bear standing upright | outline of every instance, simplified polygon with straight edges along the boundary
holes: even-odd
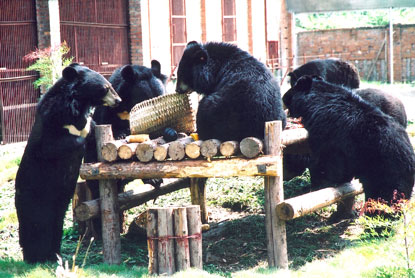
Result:
[[[181,93],[187,93],[194,90],[204,96],[199,103],[196,119],[197,131],[201,140],[209,139],[230,140],[241,140],[246,137],[252,136],[260,138],[264,137],[265,121],[282,120],[284,129],[286,118],[282,105],[279,85],[276,79],[265,65],[246,52],[231,44],[210,42],[203,44],[195,42],[189,42],[184,52],[178,67],[176,92]]]
[[[311,168],[314,168],[318,179],[327,183],[336,184],[348,182],[354,177],[358,178],[363,185],[366,200],[381,198],[386,201],[392,201],[394,189],[404,194],[406,198],[410,198],[413,190],[415,174],[415,154],[404,127],[392,118],[384,113],[376,106],[366,101],[349,89],[329,83],[316,77],[304,76],[284,95],[283,100],[293,117],[302,117],[302,121],[309,134],[308,141],[312,154]]]
[[[15,202],[19,224],[19,241],[23,251],[23,257],[26,262],[33,263],[57,260],[56,254],[60,254],[60,247],[63,229],[64,216],[74,192],[79,173],[80,166],[84,155],[86,138],[88,134],[91,120],[89,116],[91,107],[101,105],[115,106],[122,101],[111,85],[102,75],[86,67],[76,64],[72,64],[63,70],[63,77],[56,82],[41,99],[37,106],[35,121],[17,173],[15,186],[16,190]]]

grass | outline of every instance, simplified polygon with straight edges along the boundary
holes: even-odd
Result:
[[[364,221],[344,221],[332,224],[327,221],[336,208],[335,204],[304,217],[287,222],[287,238],[289,262],[289,270],[268,269],[266,261],[267,255],[265,240],[264,213],[263,209],[264,199],[262,178],[243,178],[223,179],[217,178],[208,180],[207,195],[210,217],[211,231],[203,235],[203,248],[204,270],[191,270],[181,273],[176,273],[173,277],[279,277],[414,277],[415,255],[414,247],[415,233],[415,210],[410,210],[408,215],[409,223],[406,227],[401,219],[393,228],[394,233],[386,237],[381,237],[371,234],[364,228],[371,224]],[[23,262],[18,240],[18,226],[14,204],[14,179],[23,149],[19,146],[0,146],[0,277],[34,278],[39,277],[56,277],[55,272],[58,264],[28,265]],[[122,263],[118,266],[102,265],[102,246],[100,241],[94,241],[85,261],[85,266],[80,269],[77,277],[123,278],[128,277],[149,277],[147,270],[147,246],[145,240],[132,234],[122,234]],[[190,204],[190,193],[186,189],[160,197],[154,202],[150,202],[127,212],[127,224],[149,206],[180,205]],[[62,245],[62,258],[72,266],[72,259],[80,236],[73,226],[71,212],[66,215]],[[284,184],[286,199],[309,191],[309,176],[307,172],[303,175]],[[81,246],[75,264],[81,266],[85,258],[88,242],[84,242]],[[409,256],[406,255],[405,236],[409,241]],[[141,185],[140,181],[135,181],[127,186],[133,187]],[[415,130],[415,125],[411,121],[407,131]],[[363,206],[361,197],[358,206]]]

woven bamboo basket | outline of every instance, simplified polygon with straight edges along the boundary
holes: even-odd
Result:
[[[161,135],[163,131],[166,127],[170,127],[174,129],[178,132],[190,133],[195,132],[195,112],[189,97],[187,94],[177,94],[168,94],[161,96],[139,103],[133,107],[130,113],[130,126],[131,134],[141,134],[146,133],[148,134]]]

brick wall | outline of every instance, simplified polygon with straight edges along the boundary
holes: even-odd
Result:
[[[319,58],[338,57],[353,62],[358,68],[363,79],[382,81],[389,81],[389,27],[375,27],[373,28],[340,29],[317,31],[299,32],[297,38],[298,50],[297,63],[300,65],[310,60]],[[415,25],[394,25],[394,81],[401,82],[410,82],[415,81]]]
[[[48,0],[36,0],[36,13],[37,21],[38,43],[38,47],[39,49],[43,49],[49,47],[51,42],[50,35],[49,14]]]
[[[141,0],[129,0],[129,8],[130,32],[129,36],[130,48],[130,61],[132,64],[136,64],[143,65],[143,46],[141,16]]]

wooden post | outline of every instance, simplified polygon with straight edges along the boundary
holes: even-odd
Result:
[[[198,205],[200,206],[201,222],[204,224],[208,223],[208,215],[206,205],[206,186],[207,178],[191,178],[190,181],[190,187],[191,199],[192,205]]]
[[[147,211],[147,240],[148,248],[149,260],[149,264],[148,268],[149,274],[157,274],[158,272],[158,258],[157,260],[158,249],[157,251],[158,246],[157,242],[155,238],[157,237],[157,209],[155,208],[149,208]]]
[[[202,253],[202,236],[200,212],[200,207],[196,205],[186,207],[187,214],[188,228],[189,234],[193,236],[189,240],[190,264],[190,266],[196,268],[201,269],[203,268]]]
[[[174,247],[173,237],[173,219],[172,215],[173,211],[173,208],[158,208],[157,226],[158,228],[158,275],[166,274],[170,276],[175,272]]]
[[[190,257],[189,248],[188,229],[188,225],[186,209],[185,207],[179,207],[174,209],[174,234],[176,238],[175,245],[176,270],[177,271],[182,271],[190,268]]]
[[[117,197],[118,193],[116,180],[112,179],[99,181],[99,187],[101,202],[102,235],[103,245],[103,251],[104,263],[113,264],[121,264],[121,247],[118,202]],[[111,125],[97,125],[95,128],[95,134],[97,145],[98,160],[103,161],[101,153],[101,147],[107,142],[114,140],[112,134]]]
[[[284,199],[283,190],[282,163],[277,163],[280,168],[277,177],[264,177],[266,224],[267,245],[268,255],[268,263],[269,267],[277,267],[287,269],[288,263],[286,233],[285,221],[278,218],[276,210],[277,205]],[[282,155],[280,142],[281,140],[282,125],[281,121],[274,121],[272,122],[266,122],[265,127],[265,138],[264,136],[265,150],[266,154],[271,154],[277,156],[282,160]]]

